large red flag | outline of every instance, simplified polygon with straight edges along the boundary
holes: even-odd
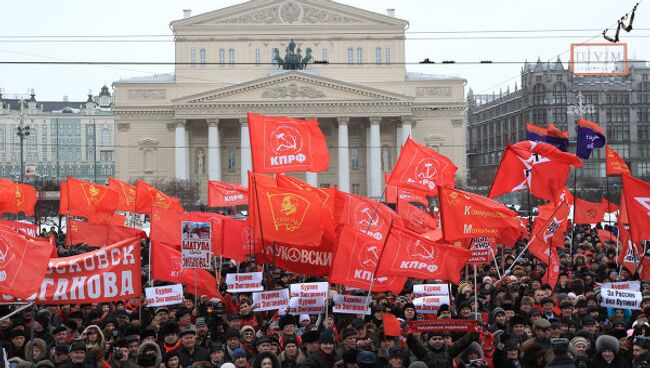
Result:
[[[223,232],[221,249],[219,250],[218,254],[228,258],[240,261],[245,261],[248,259],[248,255],[254,254],[254,249],[252,229],[248,220],[241,220],[230,218],[224,218],[222,228]]]
[[[455,182],[455,175],[457,168],[450,159],[430,148],[416,143],[408,137],[400,152],[400,155],[392,172],[388,180],[388,184],[396,186],[400,188],[412,189],[432,195],[436,192],[436,185],[453,187]]]
[[[29,297],[36,293],[40,288],[45,276],[53,246],[46,240],[41,240],[29,239],[6,227],[0,227],[0,292],[14,297],[24,299]]]
[[[118,201],[117,205],[116,210],[120,211],[131,212],[135,212],[136,194],[136,187],[126,182],[110,177],[108,179],[108,187],[112,189],[118,193]]]
[[[606,145],[606,176],[617,175],[621,175],[626,174],[631,175],[629,168],[625,162],[621,157],[617,151],[612,148],[608,145]]]
[[[320,129],[317,120],[303,120],[286,117],[273,117],[248,113],[248,119],[253,165],[253,171],[260,173],[279,173],[300,171],[319,172],[326,171],[329,166],[329,153],[325,137]]]
[[[22,212],[27,216],[34,216],[34,207],[37,201],[37,194],[35,189],[31,186],[27,184],[19,184],[6,179],[0,179],[0,212],[16,214]]]
[[[595,224],[603,221],[606,210],[602,202],[596,203],[586,201],[576,197],[574,202],[575,220],[575,224]]]
[[[381,292],[390,291],[397,294],[401,292],[407,277],[377,277],[373,284],[372,279],[378,263],[384,243],[347,226],[342,226],[338,240],[337,248],[332,267],[329,282],[348,286],[365,290],[369,290],[371,283],[373,292]]]
[[[555,201],[556,194],[564,188],[570,171],[569,166],[582,167],[582,161],[575,155],[561,151],[553,146],[545,143],[529,141],[522,141],[507,147],[502,157],[501,162],[491,187],[488,197],[493,198],[507,193],[520,191],[527,187],[534,196],[551,201]]]
[[[318,246],[321,240],[322,212],[321,199],[317,193],[298,189],[281,188],[270,183],[258,174],[252,174],[250,198],[254,196],[253,204],[250,209],[254,223],[256,241],[263,239],[266,242],[277,242],[285,244],[308,246]]]
[[[152,208],[156,207],[164,210],[180,212],[184,211],[179,199],[177,198],[166,195],[150,184],[138,180],[136,183],[136,193],[135,212],[145,214],[152,214]]]
[[[336,191],[336,201],[335,218],[339,223],[347,225],[371,236],[377,240],[384,240],[387,236],[391,221],[399,220],[397,215],[387,206],[375,200],[344,192]]]
[[[621,202],[625,201],[627,216],[629,222],[631,239],[636,245],[642,241],[650,239],[650,212],[650,184],[646,182],[625,174],[622,176],[624,195]]]
[[[248,204],[248,188],[242,186],[238,184],[233,184],[216,181],[208,181],[208,207],[230,207],[240,205]]]
[[[438,228],[438,219],[421,209],[405,201],[398,198],[396,205],[396,212],[402,219],[405,227],[419,234],[430,233]]]
[[[118,194],[114,191],[106,186],[96,184],[69,177],[67,179],[67,192],[68,212],[70,215],[79,216],[87,218],[89,222],[107,224],[115,211],[118,199]]]
[[[408,230],[393,225],[385,244],[382,256],[380,260],[376,276],[392,276],[409,277],[428,280],[439,279],[458,283],[461,276],[460,272],[467,263],[470,255],[469,251],[461,247],[437,243],[427,240]]]
[[[616,243],[617,241],[616,236],[610,231],[601,229],[597,229],[596,231],[601,242],[612,241],[610,242]]]
[[[216,286],[217,283],[215,277],[207,271],[202,269],[181,269],[181,256],[180,251],[163,243],[156,242],[152,242],[151,263],[151,275],[152,279],[176,283],[182,283],[185,287],[186,292],[194,294],[196,289],[196,293],[200,296],[205,295],[211,298],[216,298],[223,299]]]
[[[439,186],[439,198],[440,214],[444,239],[448,241],[479,237],[498,237],[503,230],[510,229],[518,231],[520,224],[515,218],[516,213],[504,205],[491,199],[476,194]]]
[[[560,202],[548,219],[544,220],[538,229],[534,229],[532,238],[529,243],[529,251],[535,256],[548,265],[551,254],[551,248],[555,248],[552,243],[552,240],[555,235],[562,232],[562,228],[566,226],[569,209],[568,205],[564,202]]]
[[[136,237],[142,240],[147,238],[146,234],[143,230],[117,225],[110,224],[106,225],[102,224],[93,224],[88,222],[80,221],[69,218],[67,224],[66,240],[67,244],[86,244],[90,246],[100,247],[120,242],[124,240]]]
[[[425,206],[429,206],[429,201],[426,197],[426,194],[415,190],[409,189],[405,189],[397,187],[398,186],[387,184],[390,177],[390,173],[384,173],[384,182],[386,183],[385,196],[385,203],[397,203],[397,199],[411,203],[412,202],[416,202],[421,204]]]

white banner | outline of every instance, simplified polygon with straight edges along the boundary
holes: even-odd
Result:
[[[325,313],[325,297],[290,297],[287,313],[297,315],[300,314],[320,314]]]
[[[252,294],[253,304],[253,309],[255,312],[262,311],[285,309],[288,307],[289,295],[289,289],[281,289],[272,291],[258,292]]]
[[[440,296],[429,296],[417,298],[413,300],[413,304],[414,304],[418,313],[427,314],[436,314],[441,305],[445,304],[450,305],[450,299],[448,295],[442,295]]]
[[[334,304],[332,312],[334,313],[349,314],[370,314],[370,309],[367,303],[369,299],[365,296],[336,295],[333,300]]]
[[[292,297],[315,298],[319,297],[326,298],[328,294],[329,285],[328,282],[316,282],[312,283],[308,283],[290,284],[290,292]]]
[[[174,284],[172,285],[163,286],[157,287],[151,287],[145,288],[145,294],[147,303],[147,307],[156,307],[170,305],[179,304],[183,303],[183,284]]]
[[[262,281],[263,277],[262,272],[253,272],[251,273],[230,273],[226,275],[227,292],[231,293],[254,292],[259,291],[263,291]]]
[[[640,281],[625,281],[627,282],[623,282],[605,283],[601,284],[601,292],[605,289],[623,290],[630,291],[637,291],[637,292],[641,290],[641,286]]]
[[[449,288],[447,284],[418,284],[413,286],[413,293],[415,298],[419,297],[428,296],[449,296]]]
[[[604,289],[601,288],[601,295],[602,299],[601,304],[602,307],[608,307],[626,309],[640,309],[642,298],[642,293],[638,291],[611,289],[608,288]]]
[[[211,238],[211,222],[193,222],[183,221],[181,224],[181,268],[186,269],[211,269],[211,260],[212,254],[211,247],[212,243]]]

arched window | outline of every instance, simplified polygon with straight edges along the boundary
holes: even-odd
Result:
[[[347,63],[349,64],[353,64],[354,62],[354,52],[353,48],[348,48],[347,53]]]
[[[196,62],[196,51],[195,49],[191,49],[190,62],[191,64],[195,64]]]
[[[100,141],[102,146],[109,146],[111,143],[110,130],[107,128],[103,128],[101,134],[101,139]]]
[[[381,64],[381,57],[382,52],[381,48],[377,47],[375,51],[375,55],[376,61],[375,59],[376,64]]]
[[[386,48],[385,51],[385,63],[387,64],[391,64],[392,56],[391,48]]]
[[[201,64],[206,64],[206,49],[202,48],[201,48],[199,53],[200,63]]]
[[[223,65],[225,62],[225,50],[222,48],[220,48],[218,54],[218,60],[219,64]]]
[[[229,61],[228,61],[230,65],[234,65],[235,61],[235,50],[231,48],[230,50],[229,48]]]
[[[357,47],[357,64],[362,64],[363,62],[363,49],[359,47],[358,49]]]

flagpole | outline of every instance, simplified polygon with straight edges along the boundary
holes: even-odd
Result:
[[[491,247],[489,247],[491,255],[492,255],[495,266],[497,273],[499,279],[502,279],[501,274],[499,268],[499,266],[496,259],[495,254]]]
[[[264,250],[265,244],[264,240],[263,231],[262,217],[260,214],[260,204],[259,195],[257,190],[256,177],[254,173],[250,175],[252,179],[254,191],[255,193],[257,212],[257,216],[260,228],[260,233],[262,245],[261,246],[263,250],[262,254],[264,258],[264,261],[266,261],[266,253]],[[253,252],[253,258],[255,258],[254,251],[254,245],[255,239],[253,239],[253,243],[252,248]],[[273,249],[273,250],[275,254],[275,249]]]
[[[474,271],[474,308],[475,318],[478,322],[478,299],[477,301],[478,296],[477,273],[477,269],[476,264],[473,265]]]
[[[388,230],[386,234],[386,238],[385,238],[380,252],[378,256],[377,263],[375,267],[369,287],[366,301],[366,305],[369,305],[372,290],[376,276],[381,260],[382,257],[387,244],[388,238],[391,230],[393,226],[393,220],[391,219]]]

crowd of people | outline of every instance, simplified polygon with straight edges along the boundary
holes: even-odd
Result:
[[[639,310],[600,307],[600,283],[631,280],[638,276],[617,264],[615,243],[599,241],[595,228],[581,227],[576,229],[574,242],[559,250],[561,263],[559,280],[554,288],[542,283],[546,265],[528,253],[517,259],[526,244],[521,240],[515,248],[498,249],[495,261],[478,266],[475,286],[473,268],[467,267],[460,284],[451,285],[451,303],[440,307],[436,314],[419,314],[413,302],[413,285],[434,281],[408,280],[401,293],[372,293],[370,315],[337,314],[330,312],[319,315],[282,315],[275,311],[255,312],[250,293],[228,294],[223,286],[226,272],[236,272],[227,262],[220,272],[223,300],[186,294],[183,304],[154,308],[148,307],[142,298],[109,303],[70,305],[20,306],[0,305],[0,323],[0,334],[6,367],[29,368],[187,368],[192,367],[215,368],[269,368],[464,367],[532,368],[553,367],[610,367],[627,368],[650,367],[650,284],[641,280],[643,299]],[[409,327],[409,322],[422,319],[454,319],[477,320],[481,328],[465,332],[416,332]],[[266,288],[270,290],[298,282],[323,280],[289,273],[271,266],[259,266],[252,261],[239,265],[240,272],[264,270]],[[401,336],[386,335],[383,322],[386,312],[397,316],[400,322]],[[67,256],[93,248],[58,246],[58,256]],[[331,285],[331,289],[343,294],[344,287]],[[148,284],[146,268],[143,272],[143,284]],[[141,256],[147,258],[146,244]]]

